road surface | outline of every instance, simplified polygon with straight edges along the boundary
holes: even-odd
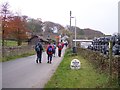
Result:
[[[53,57],[53,59],[52,64],[48,64],[47,61],[47,55],[44,51],[42,57],[42,61],[41,65],[39,62],[38,65],[35,61],[36,59],[36,55],[31,56],[23,58],[17,59],[15,60],[2,63],[2,88],[44,88],[45,83],[47,83],[47,82],[53,74],[62,60],[65,50],[65,47],[62,52],[62,57],[58,57],[57,53],[56,52],[56,57]]]

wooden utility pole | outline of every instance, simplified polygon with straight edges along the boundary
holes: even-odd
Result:
[[[120,0],[118,3],[118,31],[120,34],[120,24],[119,26],[120,22]],[[120,88],[120,55],[118,58],[118,84]]]
[[[118,84],[120,88],[120,55],[118,58]]]
[[[70,28],[69,29],[71,33],[71,19],[72,11],[70,11]],[[72,35],[70,35],[70,41],[71,39],[70,44],[71,49],[72,47]]]
[[[71,29],[71,16],[72,12],[70,10],[70,31]]]
[[[113,47],[112,42],[110,39],[109,44],[109,76],[110,86],[112,82],[112,45]]]

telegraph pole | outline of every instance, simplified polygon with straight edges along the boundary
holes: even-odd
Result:
[[[70,26],[69,30],[71,31],[71,19],[72,11],[70,11]],[[72,48],[72,35],[70,35],[71,39],[70,37],[71,41],[70,40],[71,44],[70,42],[71,46]]]
[[[75,49],[76,47],[76,16],[75,18]]]
[[[111,86],[112,80],[112,41],[110,39],[109,46],[109,80]]]
[[[120,0],[118,3],[118,33],[120,33],[120,24],[119,26],[120,22]],[[118,84],[120,88],[120,57],[118,57]]]
[[[71,16],[72,12],[70,10],[70,31],[71,29]]]

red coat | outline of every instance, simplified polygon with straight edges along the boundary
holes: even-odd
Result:
[[[63,47],[61,43],[59,43],[58,46],[58,50],[62,50]]]
[[[64,47],[64,43],[62,43],[62,49]]]

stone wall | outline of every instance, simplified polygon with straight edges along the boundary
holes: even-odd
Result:
[[[26,53],[33,52],[34,50],[35,45],[30,45],[26,46],[19,46],[9,47],[5,47],[4,53],[4,57],[12,56],[25,54]],[[46,52],[47,44],[43,44],[43,47]],[[1,51],[2,53],[2,50]]]
[[[5,47],[4,54],[5,52],[4,56],[6,57],[7,56],[11,56],[20,55],[26,53],[28,53],[34,50],[34,46],[17,46],[15,47]]]

